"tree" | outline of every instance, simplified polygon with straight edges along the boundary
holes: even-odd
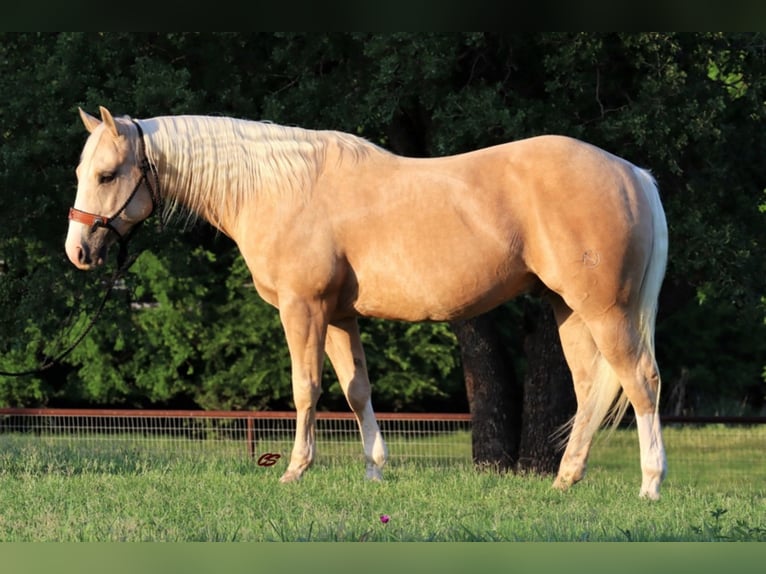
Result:
[[[520,448],[522,444],[523,400],[524,394],[515,374],[515,366],[511,362],[510,354],[504,351],[505,343],[498,328],[498,323],[504,314],[502,308],[473,318],[451,323],[452,327],[459,341],[467,395],[472,421],[472,460],[477,467],[503,471],[516,469],[520,459]]]
[[[528,360],[524,381],[519,460],[516,469],[541,474],[553,474],[558,470],[569,421],[575,415],[576,403],[571,374],[565,361],[552,308],[547,301],[527,301],[524,306],[526,330],[524,349]]]

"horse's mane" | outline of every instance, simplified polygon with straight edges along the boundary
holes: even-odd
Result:
[[[181,210],[188,213],[189,218],[204,217],[214,224],[226,213],[238,213],[251,198],[279,198],[285,196],[303,202],[310,196],[315,181],[324,168],[329,148],[333,144],[338,147],[339,158],[357,161],[375,150],[384,151],[361,137],[337,131],[318,131],[263,122],[213,116],[182,116],[159,117],[141,121],[147,140],[146,152],[149,161],[157,171],[164,196],[163,217],[167,219]]]

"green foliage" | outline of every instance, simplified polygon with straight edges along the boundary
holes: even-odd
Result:
[[[743,314],[732,305],[721,304],[712,306],[708,303],[701,305],[692,300],[658,326],[657,341],[659,363],[667,366],[663,373],[663,391],[665,411],[678,414],[722,415],[745,415],[757,412],[766,391],[766,384],[762,378],[763,358],[766,354],[766,337],[752,335],[763,332],[763,320],[757,313]],[[686,337],[679,337],[678,332],[686,332]]]
[[[74,170],[85,136],[76,112],[78,105],[94,113],[99,104],[138,117],[183,113],[221,114],[357,133],[398,153],[421,156],[450,154],[540,133],[558,132],[584,139],[651,169],[658,179],[670,226],[671,254],[661,306],[661,344],[666,390],[683,383],[695,392],[685,409],[723,403],[763,410],[766,325],[763,321],[766,275],[763,172],[766,71],[762,33],[158,33],[103,32],[99,33],[2,33],[0,41],[0,209],[4,215],[0,239],[0,370],[30,369],[72,341],[96,308],[107,276],[77,274],[63,256],[66,210],[74,198]],[[176,224],[164,233],[144,229],[134,243],[145,252],[82,345],[46,373],[20,379],[0,376],[0,402],[7,404],[106,404],[202,406],[206,408],[282,408],[290,405],[289,361],[276,312],[259,300],[232,245],[201,225],[186,229]],[[445,325],[410,325],[363,321],[376,404],[383,409],[463,408],[464,395],[456,342]],[[328,367],[322,406],[342,408],[344,401]],[[520,348],[511,351],[522,362]]]
[[[374,403],[384,410],[401,411],[423,411],[425,404],[440,411],[467,410],[465,401],[460,400],[465,391],[459,367],[459,352],[455,336],[445,323],[394,323],[371,319],[361,322],[362,338],[368,357],[368,366],[373,386]],[[331,390],[337,387],[337,383],[332,383]]]
[[[236,257],[226,280],[225,302],[215,310],[215,316],[208,316],[203,327],[207,340],[200,357],[201,385],[197,398],[198,403],[207,408],[283,407],[290,404],[291,393],[290,360],[277,311],[262,301],[255,292],[247,269],[241,257]]]

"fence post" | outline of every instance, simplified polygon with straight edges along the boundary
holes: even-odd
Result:
[[[253,417],[249,416],[246,419],[246,434],[247,450],[248,454],[251,459],[255,459],[256,449],[256,445],[255,438]]]

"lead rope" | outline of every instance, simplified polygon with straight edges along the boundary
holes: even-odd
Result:
[[[77,347],[92,329],[103,311],[108,300],[115,285],[124,275],[136,260],[139,255],[135,255],[126,259],[120,267],[114,272],[98,305],[95,312],[84,329],[67,348],[54,356],[45,358],[38,367],[32,369],[21,371],[10,371],[0,370],[0,376],[6,376],[19,377],[43,373],[48,369],[57,364]]]

